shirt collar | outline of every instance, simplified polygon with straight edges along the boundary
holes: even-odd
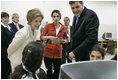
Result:
[[[69,25],[67,26],[65,26],[69,28],[71,26]]]
[[[7,26],[1,22],[1,24],[4,26],[2,27],[8,28],[11,32],[11,27],[9,25]]]
[[[9,27],[7,26],[1,22],[1,24],[5,27]]]
[[[83,7],[83,11],[85,9],[84,5]]]
[[[14,22],[13,21],[14,25],[18,25],[18,22],[17,24]]]

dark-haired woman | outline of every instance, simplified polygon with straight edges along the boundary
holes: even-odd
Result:
[[[43,31],[40,37],[42,41],[46,41],[47,39],[47,44],[45,45],[44,56],[44,62],[47,69],[47,78],[50,79],[57,79],[59,76],[60,67],[61,63],[62,53],[62,47],[61,43],[63,43],[67,42],[67,36],[66,27],[62,24],[59,22],[61,18],[61,14],[59,10],[53,10],[51,14],[52,20],[53,18],[53,23],[49,24],[48,24],[45,26]],[[45,35],[48,33],[48,36]]]
[[[106,54],[104,48],[102,46],[98,45],[94,45],[91,51],[90,52],[90,60],[104,60],[105,54]]]

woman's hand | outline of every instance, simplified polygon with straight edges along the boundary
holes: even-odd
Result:
[[[68,43],[68,41],[66,40],[63,39],[65,38],[61,38],[60,43]]]
[[[60,39],[59,38],[54,36],[50,36],[49,39],[50,39],[52,44],[57,44],[57,45],[61,43]]]
[[[67,40],[62,39],[64,38],[59,39],[58,37],[52,36],[43,36],[43,40],[48,40],[48,38],[51,42],[51,44],[56,44],[57,45],[63,43],[67,43]]]
[[[58,44],[56,45],[64,43],[68,43],[66,39],[65,41],[62,37],[61,39],[57,37],[53,36],[49,37],[52,39],[50,39],[52,42],[52,44]]]

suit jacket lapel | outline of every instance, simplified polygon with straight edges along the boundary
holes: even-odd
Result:
[[[11,32],[7,27],[4,27],[1,25],[4,31],[6,32],[4,33],[11,37],[14,37],[15,34],[12,30],[11,28]]]
[[[57,35],[58,36],[60,32],[61,32],[65,29],[64,28],[61,24],[61,27]]]
[[[18,25],[21,30],[22,27],[19,23]]]
[[[75,28],[73,31],[76,32],[79,27],[83,19],[83,16],[86,10],[86,7],[85,6],[83,12],[81,14],[79,18],[79,20],[78,23],[76,24],[76,20],[73,21],[74,23],[73,25]],[[75,25],[76,24],[76,25]]]
[[[16,25],[12,22],[14,28],[13,28],[16,33],[17,31]]]
[[[75,31],[78,29],[80,24],[81,24],[82,18],[80,16],[79,20],[75,26]]]
[[[64,30],[62,29],[64,29],[62,25],[61,26],[61,27],[59,31],[60,32]]]
[[[73,28],[75,28],[76,22],[76,16],[74,16],[73,19]]]
[[[86,6],[85,8],[81,14],[79,18],[79,20],[76,25],[75,27],[75,31],[78,29],[83,20],[83,16],[86,10]]]
[[[75,30],[76,18],[76,16],[73,17],[73,22],[71,30],[71,34],[72,36]]]

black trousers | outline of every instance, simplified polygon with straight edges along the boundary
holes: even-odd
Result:
[[[47,78],[50,79],[58,79],[59,77],[60,68],[61,64],[61,57],[60,59],[56,59],[52,58],[54,59],[50,58],[44,57],[44,61],[47,71]]]
[[[69,52],[71,52],[71,43],[70,42],[68,43],[63,44],[62,57],[62,61],[61,59],[62,64],[65,64],[66,62],[66,58],[68,63],[72,62],[73,61],[69,60]]]

